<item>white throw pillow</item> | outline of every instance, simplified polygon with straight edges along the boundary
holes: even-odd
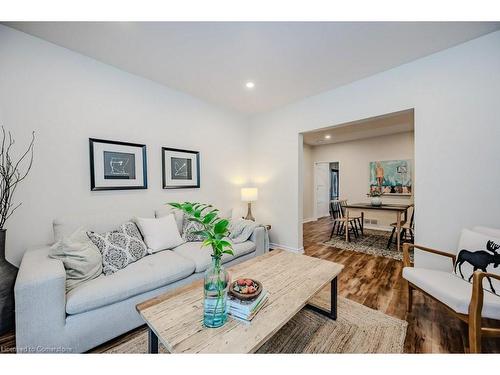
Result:
[[[184,218],[184,213],[180,210],[167,205],[165,205],[154,211],[156,212],[155,213],[155,217],[158,218],[164,217],[173,214],[180,234],[182,235]]]
[[[472,229],[475,232],[483,234],[487,236],[491,236],[496,238],[500,238],[500,229],[493,228],[481,226],[477,226]]]
[[[233,210],[232,208],[228,209],[224,209],[219,211],[219,215],[217,215],[221,218],[230,220],[231,218],[232,220]]]
[[[176,247],[183,243],[183,241],[180,235],[174,215],[172,214],[159,218],[136,218],[136,222],[144,238],[146,244],[148,248],[148,252],[152,254],[159,251]]]
[[[86,234],[86,230],[81,227],[69,236],[64,237],[51,246],[49,252],[49,257],[62,260],[66,273],[66,292],[68,292],[86,281],[94,279],[102,274],[102,257],[99,250]]]
[[[498,238],[480,233],[467,229],[463,229],[461,233],[454,270],[456,275],[467,281],[472,282],[472,275],[475,270],[479,270],[496,274],[500,274],[498,267],[500,263],[500,238]],[[500,282],[494,279],[483,278],[483,288],[488,291],[500,295]]]

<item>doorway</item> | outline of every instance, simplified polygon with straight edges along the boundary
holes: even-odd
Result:
[[[330,200],[338,200],[340,195],[339,188],[339,181],[340,177],[339,166],[339,162],[334,162],[330,163]]]
[[[314,215],[315,219],[325,217],[329,215],[330,188],[330,163],[326,162],[315,162],[314,167],[314,187],[315,203],[314,208],[315,210]]]
[[[386,177],[382,180],[383,188],[382,205],[413,205],[415,195],[413,187],[414,177],[414,113],[411,109],[310,131],[303,133],[303,186],[302,197],[304,222],[316,220],[328,217],[330,201],[339,199],[346,200],[348,204],[369,204],[371,200],[370,194],[374,184],[381,183],[376,178],[376,171],[373,166],[383,165]],[[392,223],[397,221],[393,212],[371,209],[365,213],[363,222],[368,229],[392,232]],[[360,211],[351,207],[350,213],[360,215]]]
[[[315,219],[330,216],[330,202],[339,198],[340,195],[339,186],[340,175],[339,170],[339,162],[314,162],[314,169],[314,215]]]

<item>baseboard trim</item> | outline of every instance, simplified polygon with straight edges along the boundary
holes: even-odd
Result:
[[[303,223],[306,223],[316,221],[318,220],[315,218],[309,218],[307,219],[303,219]]]
[[[392,231],[392,227],[388,226],[382,226],[367,224],[366,225],[365,223],[364,228],[368,229],[384,231],[388,231],[388,232]]]
[[[295,248],[279,244],[274,243],[270,243],[270,247],[273,249],[281,249],[295,253],[302,254],[304,253],[304,249],[303,247],[299,248]]]

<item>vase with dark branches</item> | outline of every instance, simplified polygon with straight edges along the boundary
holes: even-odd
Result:
[[[14,309],[13,286],[18,269],[5,260],[5,246],[6,230],[5,225],[7,221],[21,205],[21,202],[16,202],[14,199],[16,191],[20,183],[28,176],[33,164],[33,155],[35,135],[33,131],[31,140],[26,149],[16,157],[14,153],[15,141],[10,131],[7,132],[2,126],[1,131],[2,138],[0,145],[0,334],[12,328],[14,324]]]
[[[169,205],[182,211],[188,216],[188,220],[198,223],[201,230],[194,231],[193,234],[201,235],[204,240],[200,247],[212,247],[212,263],[205,272],[204,283],[204,325],[210,328],[221,327],[227,320],[227,296],[230,282],[230,278],[229,274],[222,265],[222,258],[224,254],[233,255],[232,244],[227,241],[229,221],[219,217],[219,210],[207,204],[186,202],[182,203],[169,203]]]

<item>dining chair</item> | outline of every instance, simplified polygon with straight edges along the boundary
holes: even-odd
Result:
[[[400,237],[401,241],[406,242],[414,243],[414,214],[415,212],[414,205],[410,205],[408,209],[411,212],[409,221],[403,219],[400,223]],[[387,244],[388,249],[393,242],[393,237],[395,243],[396,239],[394,237],[397,227],[397,223],[392,223],[389,225],[393,228]]]
[[[356,227],[356,229],[360,231],[363,236],[364,234],[364,214],[365,213],[361,212],[361,215],[355,216],[348,215],[350,220],[354,220],[354,224]],[[347,207],[348,201],[346,200],[340,200],[341,210],[343,217],[347,216],[346,211],[347,213]]]
[[[333,222],[332,229],[330,235],[330,240],[334,234],[339,235],[344,235],[346,228],[348,231],[347,236],[350,237],[351,232],[357,239],[359,232],[357,222],[357,218],[348,218],[345,213],[345,210],[342,205],[342,201],[338,200],[334,200],[330,202],[330,209],[332,217]],[[362,226],[361,229],[362,232]]]

